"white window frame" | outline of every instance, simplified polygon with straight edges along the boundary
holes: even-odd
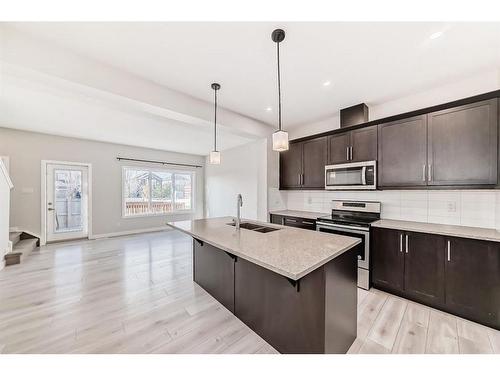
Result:
[[[122,168],[121,189],[122,209],[122,218],[127,219],[152,217],[165,216],[171,216],[189,214],[194,214],[196,211],[196,174],[195,170],[189,169],[159,168],[147,167],[135,165],[124,165]],[[163,172],[172,173],[172,194],[173,204],[175,208],[175,174],[191,174],[191,183],[192,187],[191,192],[191,209],[187,210],[176,210],[166,213],[152,213],[136,215],[127,215],[126,212],[125,189],[125,169],[130,169],[143,170],[151,172]],[[151,203],[152,196],[151,191],[152,187],[151,180],[151,173],[149,179],[149,195],[150,199],[149,203]]]

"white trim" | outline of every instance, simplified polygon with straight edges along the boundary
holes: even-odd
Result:
[[[154,227],[142,229],[123,231],[119,232],[115,232],[100,234],[92,235],[92,237],[89,236],[89,239],[98,239],[114,237],[129,235],[145,233],[154,232],[165,231],[169,231],[173,229],[167,226],[163,226],[161,227]]]
[[[11,190],[14,187],[11,179],[8,172],[6,167],[2,159],[0,159],[0,170],[4,176],[8,186]]]
[[[9,233],[15,232],[19,232],[22,231],[18,228],[20,227],[10,227],[9,229]]]
[[[88,168],[88,188],[87,229],[87,238],[92,238],[92,164],[90,163],[73,162],[50,160],[41,160],[41,224],[40,246],[46,245],[47,241],[46,224],[46,209],[47,205],[46,198],[46,172],[48,164],[56,164],[74,166],[82,166]]]
[[[192,215],[196,214],[196,210],[195,206],[197,197],[196,196],[197,185],[196,176],[196,168],[189,167],[181,168],[180,167],[174,168],[166,168],[146,166],[130,165],[121,165],[122,172],[121,175],[121,194],[122,206],[121,219],[127,219],[142,218],[163,216],[168,217],[172,216],[173,217],[180,215]],[[134,215],[126,215],[125,208],[126,207],[124,194],[125,190],[124,187],[125,169],[131,169],[146,170],[150,172],[154,172],[156,171],[161,172],[165,171],[173,174],[172,183],[172,195],[175,207],[175,173],[190,173],[191,177],[191,209],[187,210],[178,210],[166,213],[157,213]],[[150,196],[151,198],[151,181],[149,181]]]

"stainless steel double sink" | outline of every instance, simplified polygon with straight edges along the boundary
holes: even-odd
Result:
[[[247,222],[243,222],[240,224],[240,228],[250,230],[257,232],[264,233],[272,232],[278,230],[280,230],[280,228],[276,228],[272,227],[264,226],[260,224],[256,224]],[[226,225],[234,226],[236,226],[235,225],[234,221],[233,223],[229,223]]]

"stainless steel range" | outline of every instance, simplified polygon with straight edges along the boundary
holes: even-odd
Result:
[[[323,232],[349,236],[360,238],[362,240],[361,253],[358,257],[358,287],[365,289],[369,289],[370,241],[370,224],[380,219],[381,203],[374,201],[354,201],[332,200],[333,207],[332,214],[318,218],[316,224],[316,230]]]

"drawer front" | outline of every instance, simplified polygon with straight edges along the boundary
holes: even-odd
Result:
[[[305,229],[314,230],[316,229],[316,220],[296,217],[284,217],[284,221],[283,225]]]

